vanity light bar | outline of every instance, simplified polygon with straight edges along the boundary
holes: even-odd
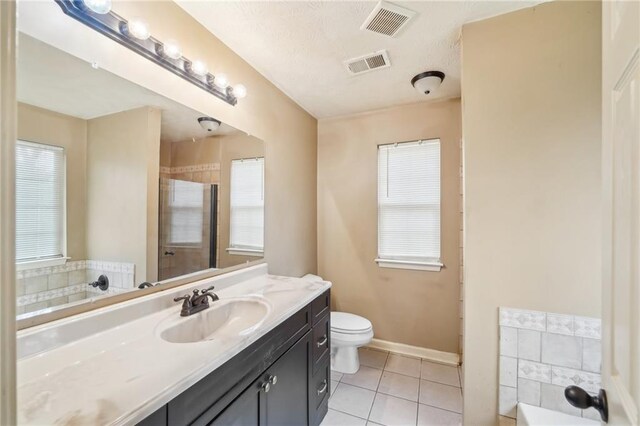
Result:
[[[136,28],[137,32],[130,27],[134,20],[128,21],[110,10],[106,13],[97,13],[88,7],[83,0],[55,0],[65,14],[77,20],[100,33],[121,44],[195,85],[219,98],[231,105],[237,105],[237,98],[242,97],[246,94],[246,89],[241,85],[235,86],[238,93],[234,93],[234,88],[227,84],[226,77],[220,76],[225,80],[223,84],[216,84],[215,76],[207,71],[206,66],[201,62],[189,60],[183,56],[178,56],[165,51],[165,45],[151,35],[144,39],[136,37],[143,28]],[[136,25],[145,24],[137,20]]]

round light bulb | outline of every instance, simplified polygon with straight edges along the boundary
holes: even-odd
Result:
[[[216,76],[215,74],[214,84],[218,87],[222,89],[226,88],[229,84],[227,77],[223,74],[217,74]]]
[[[92,11],[98,14],[106,14],[110,12],[112,4],[112,0],[83,0],[84,5]]]
[[[195,74],[201,76],[205,76],[208,72],[207,66],[204,62],[196,60],[191,63],[191,71]]]
[[[236,98],[242,98],[246,97],[247,93],[247,90],[245,86],[241,84],[238,84],[233,87],[233,94],[234,94]]]
[[[178,59],[182,57],[182,51],[177,41],[171,39],[166,41],[163,45],[163,51],[164,55],[172,59]]]
[[[147,22],[139,18],[134,18],[127,22],[127,28],[130,35],[136,38],[141,40],[145,40],[150,37],[150,33],[149,28]]]

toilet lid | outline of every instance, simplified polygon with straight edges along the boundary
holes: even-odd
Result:
[[[339,312],[331,312],[331,329],[341,333],[356,333],[365,332],[371,330],[372,326],[371,322],[365,318],[354,314]]]

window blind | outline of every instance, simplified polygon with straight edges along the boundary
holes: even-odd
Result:
[[[171,179],[169,182],[169,198],[168,203],[170,214],[170,222],[169,245],[197,245],[202,243],[203,234],[204,196],[204,184],[195,182]]]
[[[230,248],[256,250],[263,250],[264,242],[264,158],[232,160],[231,165],[230,194]]]
[[[440,262],[440,139],[428,140],[378,146],[378,258],[411,262]]]
[[[65,156],[64,149],[59,147],[22,141],[17,141],[16,150],[16,263],[64,257],[65,207]]]

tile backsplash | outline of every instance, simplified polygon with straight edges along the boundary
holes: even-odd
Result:
[[[521,402],[587,418],[600,419],[595,409],[581,410],[569,405],[564,396],[565,387],[576,384],[591,393],[597,393],[600,388],[601,342],[601,319],[507,308],[500,308],[499,317],[500,338],[499,399],[499,409],[500,415],[512,418],[516,417],[517,402]]]

